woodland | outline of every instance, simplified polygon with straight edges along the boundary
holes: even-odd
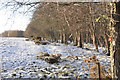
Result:
[[[42,38],[47,40],[56,41],[60,40],[62,44],[63,43],[68,44],[67,41],[70,41],[74,43],[74,46],[79,46],[77,47],[83,48],[84,44],[84,42],[93,44],[95,46],[95,50],[98,51],[98,46],[105,47],[106,47],[106,49],[107,55],[111,55],[111,66],[112,78],[117,78],[115,77],[116,75],[119,79],[120,77],[120,70],[118,66],[120,65],[119,62],[120,60],[118,56],[120,56],[120,29],[119,25],[120,17],[120,2],[112,3],[108,2],[90,3],[80,3],[76,2],[70,3],[61,3],[57,2],[59,3],[42,3],[37,7],[35,13],[34,11],[33,17],[25,32],[25,36],[27,37],[34,36],[42,37]]]
[[[102,47],[105,46],[106,46],[107,52],[109,55],[109,48],[110,44],[109,40],[110,36],[110,31],[111,21],[110,23],[111,17],[111,5],[108,3],[42,3],[36,10],[33,15],[33,17],[27,28],[25,32],[25,36],[28,37],[33,36],[38,37],[42,37],[48,39],[46,40],[56,41],[61,40],[61,42],[67,44],[67,41],[70,41],[75,43],[74,45],[78,46],[82,48],[84,43],[90,43],[94,44],[95,47],[98,52],[98,45]]]
[[[96,53],[97,51],[98,53],[98,47],[105,47],[107,55],[111,57],[111,76],[113,80],[115,79],[119,80],[120,78],[120,57],[119,59],[120,53],[120,2],[26,2],[28,3],[21,2],[14,0],[14,8],[15,6],[15,5],[24,6],[29,6],[34,7],[32,6],[38,5],[36,8],[31,20],[31,21],[28,25],[25,32],[24,31],[24,36],[28,38],[34,37],[35,38],[39,37],[43,39],[41,40],[49,40],[52,42],[59,42],[63,43],[67,45],[70,42],[74,43],[73,45],[78,47],[80,48],[84,48],[84,43],[89,43],[94,45]]]

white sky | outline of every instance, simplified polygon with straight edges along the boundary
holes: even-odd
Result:
[[[25,32],[25,28],[26,30],[28,23],[29,25],[30,19],[31,17],[32,19],[32,15],[34,11],[34,10],[31,12],[28,11],[26,14],[23,14],[24,12],[28,10],[29,6],[25,7],[24,5],[23,7],[18,9],[19,10],[14,13],[12,12],[14,11],[13,9],[12,11],[10,7],[6,8],[3,7],[2,10],[1,7],[3,6],[2,3],[4,3],[8,1],[8,0],[4,0],[0,0],[0,34],[1,33],[7,30],[24,30]],[[17,0],[20,1],[25,1],[23,0]],[[9,1],[13,1],[11,0],[9,0]],[[27,0],[29,1],[31,0]]]
[[[26,28],[30,21],[31,16],[29,15],[27,15],[29,16],[18,13],[13,14],[12,11],[0,10],[0,33],[4,32],[6,30],[24,30],[24,32]]]

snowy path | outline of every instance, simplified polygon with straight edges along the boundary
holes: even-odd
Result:
[[[59,69],[58,65],[59,66],[68,65],[75,67],[76,67],[74,71],[77,75],[81,75],[85,77],[85,73],[86,75],[86,76],[90,74],[86,71],[86,73],[82,68],[83,66],[87,68],[88,68],[84,62],[84,60],[90,58],[94,53],[101,62],[101,64],[108,64],[106,65],[110,66],[110,57],[107,56],[103,54],[101,54],[97,52],[87,50],[75,47],[76,46],[71,46],[60,44],[56,45],[52,43],[48,45],[35,45],[34,42],[30,41],[25,41],[25,38],[1,38],[0,41],[0,55],[4,55],[2,57],[2,68],[4,71],[2,73],[2,77],[9,78],[9,77],[13,77],[13,74],[16,74],[16,76],[14,77],[18,78],[20,77],[27,78],[31,77],[36,78],[39,76],[40,77],[39,73],[34,73],[39,71],[39,69],[45,69],[46,67],[48,68],[55,67],[58,69],[52,69],[52,72],[58,72],[58,70],[63,70],[65,69]],[[61,53],[62,55],[62,57],[72,56],[82,56],[78,58],[80,59],[79,60],[64,62],[58,64],[50,64],[42,60],[38,59],[36,59],[36,55],[39,55],[40,53],[41,52],[48,52],[50,54],[54,54]],[[70,70],[68,69],[67,69],[66,70]],[[52,74],[51,75],[52,77]]]

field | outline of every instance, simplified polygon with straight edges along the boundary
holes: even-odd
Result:
[[[87,50],[83,48],[78,48],[75,46],[68,45],[57,43],[51,43],[47,45],[37,45],[32,41],[26,41],[26,38],[0,38],[0,50],[1,66],[1,77],[4,78],[41,78],[45,79],[56,78],[78,78],[78,76],[81,78],[90,78],[90,73],[88,65],[84,62],[95,54],[96,58],[100,61],[100,64],[107,67],[106,69],[110,68],[110,56],[106,56],[108,55],[102,53],[102,50],[103,52],[104,48],[99,47],[99,52],[94,51],[93,49],[94,49],[93,45],[89,44],[85,44],[86,46],[84,47],[87,47],[92,50]],[[52,64],[49,63],[42,59],[37,58],[43,51],[43,53],[45,52],[51,55],[61,54],[61,56],[59,62]],[[91,64],[92,67],[95,64]]]

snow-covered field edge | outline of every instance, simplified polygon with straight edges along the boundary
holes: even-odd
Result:
[[[100,62],[101,65],[105,65],[110,68],[110,56],[108,56],[102,53],[103,48],[99,47],[99,52],[96,52],[92,50],[86,50],[84,49],[78,48],[75,46],[66,45],[58,43],[52,43],[48,45],[37,45],[32,41],[25,41],[26,38],[0,38],[0,48],[1,64],[2,64],[1,68],[1,77],[4,78],[48,78],[46,79],[55,78],[76,78],[76,76],[79,76],[81,78],[90,78],[90,72],[88,72],[88,67],[84,61],[85,60],[95,55]],[[45,61],[40,59],[36,59],[36,56],[41,54],[39,53],[42,52],[46,52],[49,54],[62,54],[61,59],[65,59],[67,57],[66,61],[61,62],[56,64],[50,64]],[[89,45],[91,49],[95,48],[90,44],[85,44],[85,45]],[[73,57],[78,55],[78,59],[74,59]],[[87,70],[82,69],[83,65]],[[70,57],[68,56],[74,56],[72,57],[68,58]]]

